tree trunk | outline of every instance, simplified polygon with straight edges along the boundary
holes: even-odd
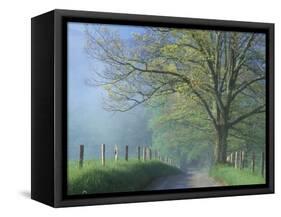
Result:
[[[215,155],[215,163],[226,163],[227,151],[227,144],[228,130],[226,126],[225,125],[221,125],[217,127],[216,132],[216,138]]]

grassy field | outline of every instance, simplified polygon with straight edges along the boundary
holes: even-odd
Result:
[[[225,165],[217,165],[212,168],[210,172],[210,176],[223,183],[226,185],[240,185],[259,184],[264,184],[265,180],[262,176],[258,174],[254,174],[248,169],[241,170]]]
[[[85,161],[82,169],[78,168],[78,161],[70,161],[68,164],[68,195],[81,194],[105,193],[110,192],[120,192],[139,191],[141,190],[154,179],[163,176],[172,175],[180,172],[180,170],[174,167],[165,164],[159,161],[153,161],[139,162],[138,160],[120,161],[116,162],[112,161],[107,161],[105,166],[102,166],[100,161]]]

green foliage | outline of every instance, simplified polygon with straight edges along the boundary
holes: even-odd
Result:
[[[263,113],[251,117],[246,121],[244,121],[240,123],[234,128],[230,130],[228,151],[231,152],[241,150],[243,150],[249,153],[256,152],[260,152],[265,151],[266,138],[265,125],[265,114]]]
[[[174,159],[177,159],[179,164],[184,164],[196,161],[198,166],[203,166],[210,163],[211,159],[210,154],[212,147],[210,140],[212,137],[212,132],[210,129],[210,123],[205,119],[207,118],[206,114],[199,109],[197,104],[190,98],[178,93],[172,96],[162,97],[162,99],[166,103],[155,108],[151,109],[151,118],[149,123],[152,133],[153,131],[152,140],[153,148],[159,150],[166,155]]]
[[[167,165],[159,161],[152,161],[140,162],[137,160],[131,160],[127,161],[118,161],[117,163],[113,161],[106,161],[106,165],[104,166],[101,165],[100,161],[85,161],[82,169],[78,168],[78,161],[69,161],[68,166],[68,192],[70,195],[87,193],[87,194],[102,193],[114,192],[118,192],[141,191],[148,184],[154,179],[163,176],[171,175],[176,174],[181,172],[177,168]]]
[[[217,180],[227,185],[246,185],[261,184],[265,184],[265,180],[262,176],[257,174],[253,174],[249,169],[240,170],[226,165],[215,165],[210,171],[210,176],[214,177]]]
[[[153,148],[159,149],[167,155],[186,161],[199,161],[206,159],[206,154],[213,148],[215,162],[225,162],[227,152],[240,149],[252,150],[256,148],[260,150],[264,148],[265,132],[264,112],[265,108],[265,35],[242,32],[235,32],[166,28],[145,28],[136,34],[132,32],[133,37],[129,40],[122,39],[121,34],[117,35],[110,32],[110,27],[107,33],[99,32],[95,35],[91,34],[89,38],[97,46],[90,46],[86,48],[92,55],[105,64],[105,68],[99,74],[103,82],[110,85],[107,90],[109,94],[108,101],[110,110],[125,112],[141,104],[152,107],[150,111],[152,116],[149,126],[153,134]]]

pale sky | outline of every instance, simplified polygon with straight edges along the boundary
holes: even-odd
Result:
[[[97,150],[101,143],[113,146],[114,144],[122,141],[122,143],[131,143],[128,145],[135,145],[131,138],[127,138],[125,134],[129,133],[122,130],[131,125],[132,130],[131,134],[137,134],[133,129],[134,121],[138,122],[139,118],[134,111],[126,113],[110,113],[104,110],[102,104],[102,98],[105,97],[105,91],[100,87],[95,87],[87,85],[85,81],[97,70],[102,67],[102,63],[88,57],[84,49],[85,41],[85,24],[81,23],[71,22],[68,25],[68,54],[67,58],[68,78],[68,150],[69,158],[74,159],[78,157],[77,151],[80,144],[84,144],[86,149],[88,146],[89,151],[85,151],[86,158],[92,155],[96,155],[93,150],[93,145]],[[118,29],[120,36],[124,39],[131,37],[131,33],[141,31],[142,27],[111,25],[106,25],[110,28]],[[92,26],[96,24],[88,24]]]

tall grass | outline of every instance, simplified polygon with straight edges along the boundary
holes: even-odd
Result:
[[[243,169],[245,170],[236,169],[230,166],[226,165],[215,165],[210,171],[210,176],[214,177],[217,180],[225,184],[226,185],[242,185],[261,184],[265,184],[265,178],[264,178],[260,175],[256,173],[252,173],[250,169]]]
[[[77,161],[69,161],[68,166],[68,195],[83,194],[105,193],[114,192],[121,192],[140,191],[148,184],[154,179],[158,177],[170,175],[180,173],[180,170],[174,167],[165,164],[159,161],[152,160],[152,161],[141,162],[137,160],[121,161],[116,162],[112,161],[107,161],[105,166],[101,165],[100,161],[85,161],[82,169],[79,169]]]

